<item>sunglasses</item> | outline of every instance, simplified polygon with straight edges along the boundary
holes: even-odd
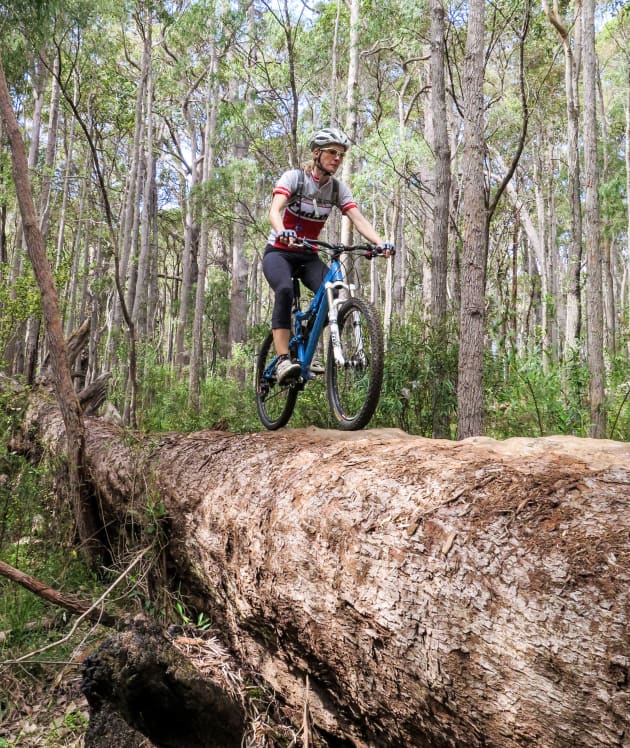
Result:
[[[346,155],[345,151],[340,151],[336,149],[332,148],[324,148],[320,150],[322,151],[320,152],[325,152],[330,154],[334,157],[338,157],[339,159],[343,159]]]

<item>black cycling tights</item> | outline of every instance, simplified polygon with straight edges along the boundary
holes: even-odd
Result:
[[[275,293],[275,299],[272,316],[272,329],[291,329],[291,310],[293,299],[293,276],[298,277],[303,284],[313,292],[317,291],[328,270],[328,266],[315,254],[305,254],[301,252],[272,249],[267,247],[264,254],[262,266],[265,277]]]

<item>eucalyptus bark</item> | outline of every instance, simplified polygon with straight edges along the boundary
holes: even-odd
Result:
[[[626,179],[626,195],[630,195],[630,58],[628,62],[626,82],[625,121],[625,157]],[[619,307],[625,310],[624,319],[627,323],[630,316],[628,312],[630,309],[630,290],[629,271],[626,263],[624,264],[623,279]],[[630,237],[630,200],[626,200],[626,206],[627,228],[627,236]],[[627,344],[628,353],[630,354],[630,339]]]
[[[248,277],[249,273],[248,263],[245,251],[245,224],[243,218],[246,214],[246,207],[243,203],[247,195],[247,189],[244,183],[244,174],[240,170],[236,175],[235,192],[236,214],[232,230],[232,249],[230,301],[230,312],[228,330],[228,348],[232,357],[236,345],[245,343],[247,336]],[[247,128],[243,127],[233,149],[235,161],[243,168],[247,159],[251,139]],[[245,103],[244,114],[245,122],[253,121],[255,110],[254,91],[249,86],[245,92]],[[290,25],[287,20],[286,32],[290,63],[293,59],[293,36]],[[252,5],[248,10],[248,31],[253,35],[255,24]],[[290,74],[294,99],[298,95],[295,87],[294,72],[291,66]],[[295,101],[294,108],[294,119],[291,126],[297,128],[297,106]],[[242,382],[245,376],[245,371],[234,371],[235,376]],[[251,58],[254,65],[256,58],[255,52],[252,52]]]
[[[62,193],[62,200],[58,220],[56,245],[55,270],[59,269],[62,259],[64,244],[70,192],[70,181],[74,166],[75,155],[74,151],[75,137],[75,119],[72,117],[66,120],[67,136],[67,142],[64,155],[65,163]],[[73,101],[76,107],[78,100],[78,76],[75,72]]]
[[[537,245],[532,243],[538,266],[538,275],[540,282],[540,293],[538,299],[540,311],[540,328],[537,332],[538,339],[535,344],[540,345],[547,355],[543,358],[542,365],[545,372],[549,370],[550,332],[550,317],[549,313],[550,299],[549,248],[548,196],[547,192],[548,172],[546,164],[547,160],[547,139],[543,128],[538,137],[538,145],[534,159],[534,189],[539,241]]]
[[[431,322],[437,336],[444,341],[447,306],[448,221],[451,184],[451,157],[447,124],[445,74],[445,39],[444,8],[442,0],[432,0],[431,7],[431,106],[433,145],[435,164],[431,253]],[[433,415],[433,437],[446,439],[450,434],[448,415],[442,401],[442,387],[445,377],[443,350],[440,348],[436,357],[436,370],[434,374],[432,399]]]
[[[207,267],[208,263],[208,247],[210,239],[211,213],[207,200],[203,200],[198,265],[198,276],[196,288],[189,379],[190,402],[196,413],[200,412],[201,371],[203,351],[203,328],[205,309]],[[216,44],[213,37],[211,41],[210,83],[207,93],[203,151],[204,155],[202,170],[202,184],[208,185],[214,169],[214,141],[216,133],[218,106],[218,87],[217,83],[218,59]]]
[[[483,388],[483,368],[486,270],[488,234],[488,213],[485,191],[484,158],[485,154],[483,81],[484,57],[485,0],[470,0],[463,85],[464,99],[464,134],[463,175],[463,244],[461,278],[460,336],[457,396],[458,417],[457,438],[461,439],[482,434],[484,401]]]
[[[350,14],[349,31],[349,58],[346,91],[346,97],[345,134],[350,138],[351,142],[355,142],[357,137],[358,115],[359,65],[359,39],[360,5],[359,0],[350,0],[349,9]],[[353,149],[349,148],[348,156],[344,159],[341,178],[346,183],[350,183],[354,168],[353,161]],[[350,244],[352,240],[352,224],[345,216],[342,221],[341,242],[345,244]]]
[[[44,97],[47,78],[46,69],[39,59],[35,59],[30,78],[33,88],[33,111],[30,119],[28,156],[26,160],[27,166],[27,175],[35,171],[37,164],[41,132]],[[27,323],[21,321],[13,331],[3,356],[10,364],[10,370],[13,375],[22,375],[27,374],[27,368],[26,335]],[[16,244],[9,281],[10,297],[15,298],[15,288],[23,271],[23,258],[25,250],[25,242],[23,218],[20,214],[16,231]]]
[[[336,10],[331,54],[330,69],[331,76],[330,81],[330,117],[331,123],[337,122],[337,84],[338,68],[339,46],[339,33],[341,14],[343,4],[343,0],[336,0]]]
[[[606,421],[604,379],[602,279],[602,261],[600,243],[599,188],[598,145],[596,113],[597,66],[595,44],[594,0],[584,0],[583,10],[584,80],[584,119],[583,123],[585,198],[585,228],[587,259],[587,352],[589,375],[589,402],[591,422],[590,435],[602,439],[606,433]]]
[[[57,134],[59,115],[59,97],[60,93],[57,78],[59,71],[59,58],[55,56],[51,81],[49,112],[47,137],[44,166],[41,181],[39,200],[39,211],[40,229],[44,245],[46,245],[50,221],[51,203],[51,188],[57,145]],[[32,384],[35,379],[40,342],[40,336],[41,320],[38,314],[29,318],[27,325],[24,356],[26,380]]]
[[[579,111],[577,95],[580,61],[580,45],[579,32],[580,24],[566,24],[560,16],[557,1],[551,9],[546,0],[542,4],[547,16],[559,35],[563,46],[565,67],[565,89],[567,124],[567,189],[570,213],[569,245],[567,275],[566,318],[564,338],[566,355],[570,355],[575,349],[579,341],[581,318],[581,297],[580,282],[582,258],[582,213],[580,195],[579,149]],[[575,28],[577,59],[574,54],[574,42],[569,26]],[[579,17],[581,4],[580,0],[575,5],[575,18]]]
[[[137,246],[139,215],[139,198],[143,177],[143,146],[145,128],[144,105],[147,83],[150,52],[145,45],[141,56],[140,71],[137,87],[135,106],[133,143],[129,157],[130,167],[126,182],[119,236],[120,255],[118,259],[118,272],[121,290],[114,298],[112,321],[109,331],[110,337],[108,343],[108,359],[114,362],[118,360],[118,345],[121,327],[125,317],[123,303],[129,311],[133,305],[133,294],[135,290],[135,265],[132,261],[133,272],[129,278],[130,260]]]
[[[89,185],[89,167],[80,183],[76,211],[75,226],[72,243],[71,260],[71,271],[65,287],[64,299],[65,335],[69,338],[77,323],[77,307],[78,287],[80,276],[79,272],[82,246],[86,252],[90,240],[84,237],[84,231],[86,216],[86,207]]]
[[[148,58],[146,74],[146,122],[145,159],[144,180],[142,194],[142,212],[140,224],[140,240],[135,292],[131,312],[133,323],[140,337],[147,334],[147,326],[148,314],[153,311],[148,308],[149,294],[151,251],[151,235],[153,198],[156,193],[155,179],[154,148],[154,117],[153,113],[154,77],[151,54],[152,44],[152,13],[148,9],[146,18],[141,28],[145,47],[145,54]]]

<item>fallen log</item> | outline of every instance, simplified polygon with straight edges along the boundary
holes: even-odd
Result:
[[[281,695],[296,725],[303,719],[305,683],[309,679],[309,711],[318,736],[332,745],[598,748],[630,746],[630,444],[565,437],[496,441],[478,438],[456,443],[411,437],[393,429],[346,434],[312,429],[241,435],[212,432],[134,436],[100,419],[88,419],[86,434],[87,468],[109,530],[128,525],[130,501],[137,501],[139,478],[152,496],[158,495],[166,510],[170,575],[199,611],[206,612],[223,633],[232,653]],[[32,410],[49,444],[62,443],[60,417],[52,406]],[[24,432],[34,434],[34,419]]]

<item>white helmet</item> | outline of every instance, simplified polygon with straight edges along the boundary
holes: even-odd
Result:
[[[317,148],[321,148],[327,145],[334,143],[341,145],[347,149],[350,147],[350,140],[341,130],[333,127],[320,130],[314,135],[310,143],[310,150],[312,151]]]

